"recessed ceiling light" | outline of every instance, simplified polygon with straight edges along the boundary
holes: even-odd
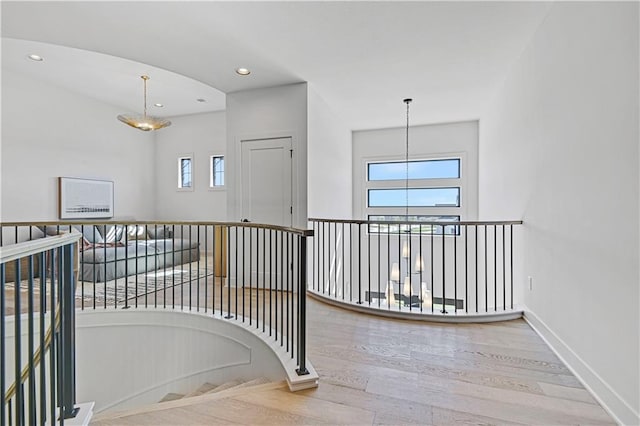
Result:
[[[35,54],[32,54],[28,55],[28,58],[34,61],[43,61],[43,57],[40,56]]]
[[[206,100],[202,98],[198,98],[197,100],[196,98],[197,102],[202,102],[200,103],[206,102]]]
[[[245,68],[238,68],[235,70],[237,74],[244,76],[248,75],[251,73],[249,69]]]
[[[161,103],[155,103],[154,106],[157,107],[162,108],[164,105]]]

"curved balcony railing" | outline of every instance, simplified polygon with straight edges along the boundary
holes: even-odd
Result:
[[[313,235],[311,231],[263,224],[222,222],[65,222],[40,222],[0,223],[0,242],[2,257],[0,265],[0,339],[3,344],[0,353],[0,400],[0,419],[3,424],[43,423],[57,419],[54,409],[58,407],[69,417],[75,401],[75,390],[65,390],[73,381],[72,377],[55,376],[61,371],[74,372],[73,354],[63,360],[64,370],[39,365],[45,357],[39,356],[34,344],[46,349],[50,339],[42,323],[46,320],[56,325],[53,343],[63,348],[63,342],[74,342],[73,308],[81,310],[151,308],[201,312],[225,321],[240,323],[274,347],[279,346],[300,380],[289,386],[301,388],[314,378],[308,375],[306,356],[307,239]],[[53,318],[54,302],[65,301],[69,321],[63,315],[59,321]],[[64,254],[45,249],[46,245],[59,240],[66,244]],[[15,328],[15,343],[8,346],[5,325],[11,323]],[[20,341],[21,330],[27,330],[27,345]],[[47,382],[50,375],[57,381]],[[24,373],[25,358],[28,371]]]
[[[518,306],[518,288],[513,284],[520,279],[514,276],[514,262],[518,236],[518,227],[523,221],[481,221],[447,222],[380,221],[320,219],[312,218],[311,222],[315,237],[311,251],[312,261],[310,283],[311,294],[361,310],[373,311],[395,316],[425,317],[437,320],[488,321],[521,315]]]

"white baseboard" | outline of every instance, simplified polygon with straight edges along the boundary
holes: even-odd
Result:
[[[592,395],[614,419],[618,424],[627,425],[640,425],[640,414],[636,412],[625,400],[621,398],[615,390],[605,381],[533,312],[525,310],[524,315],[524,319],[571,371]]]

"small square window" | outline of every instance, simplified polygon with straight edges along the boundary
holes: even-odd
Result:
[[[224,170],[225,166],[224,161],[224,156],[220,155],[211,155],[210,158],[210,188],[223,187],[224,185]]]
[[[178,189],[193,189],[193,161],[192,157],[180,157],[178,160]]]

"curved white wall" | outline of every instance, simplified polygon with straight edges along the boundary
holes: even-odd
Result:
[[[86,311],[77,313],[76,355],[77,359],[77,401],[96,401],[96,412],[108,409],[121,410],[158,401],[168,393],[188,393],[206,382],[217,384],[234,379],[250,379],[258,377],[266,377],[274,381],[287,379],[286,373],[272,349],[257,336],[232,322],[215,318],[209,315],[152,309],[148,310]]]

